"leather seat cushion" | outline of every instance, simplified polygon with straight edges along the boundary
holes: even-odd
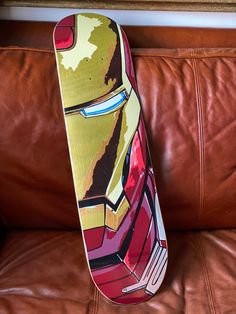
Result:
[[[14,231],[9,231],[1,240],[0,253],[0,314],[20,313],[41,314],[104,313],[127,313],[131,314],[146,313],[234,313],[236,308],[235,250],[236,236],[235,230],[226,230],[183,232],[168,232],[169,248],[169,262],[166,277],[161,288],[157,294],[147,302],[132,306],[119,306],[111,303],[98,293],[90,278],[84,254],[80,231],[44,231],[40,230]]]

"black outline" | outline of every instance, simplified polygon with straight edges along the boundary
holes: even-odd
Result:
[[[86,199],[78,201],[79,209],[81,208],[81,209],[85,207],[90,207],[92,206],[101,204],[108,205],[113,209],[111,210],[117,211],[117,209],[120,203],[125,195],[125,193],[123,190],[119,197],[116,203],[114,205],[106,196],[102,196],[91,198]]]

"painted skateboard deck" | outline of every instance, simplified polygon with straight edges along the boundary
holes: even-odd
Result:
[[[154,176],[147,143],[143,118],[133,68],[130,50],[126,36],[120,26],[107,17],[91,13],[68,16],[56,25],[54,32],[54,41],[61,92],[75,189],[86,254],[91,275],[96,286],[104,296],[116,303],[123,304],[139,303],[148,299],[157,291],[163,279],[167,264],[167,242],[158,200]]]

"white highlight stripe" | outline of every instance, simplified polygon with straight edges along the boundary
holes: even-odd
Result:
[[[146,292],[150,294],[154,294],[158,289],[164,277],[167,265],[167,249],[162,247],[160,247],[159,242],[157,242],[153,250],[152,254],[148,263],[139,282],[133,285],[126,287],[121,291],[125,293],[130,293],[143,288],[146,287]]]
[[[147,291],[152,293],[153,294],[157,291],[160,285],[161,284],[165,273],[166,267],[163,266],[167,266],[167,253],[166,249],[162,249],[160,256],[159,256],[157,264],[155,264],[155,268],[153,270],[151,277],[150,277],[147,285],[146,288]]]
[[[144,25],[167,26],[199,27],[222,28],[236,28],[236,13],[201,12],[185,12],[157,11],[113,10],[85,9],[76,9],[54,8],[5,7],[1,7],[0,10],[0,19],[11,20],[23,20],[46,21],[54,21],[56,22],[69,15],[78,13],[87,12],[102,14],[111,18],[121,25]]]
[[[124,90],[122,92],[103,102],[99,103],[95,105],[89,106],[85,108],[81,109],[81,113],[85,116],[87,117],[103,115],[118,109],[121,105],[123,105],[126,100],[127,100],[127,96]]]
[[[159,239],[162,240],[166,241],[166,236],[165,232],[164,225],[160,208],[159,200],[157,194],[157,192],[155,192],[155,203],[156,217],[156,221],[158,229]]]

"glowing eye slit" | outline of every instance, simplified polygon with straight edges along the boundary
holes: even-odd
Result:
[[[98,104],[85,108],[80,110],[81,114],[86,117],[90,117],[94,116],[103,115],[113,111],[119,108],[128,98],[128,97],[125,91],[122,91],[122,92],[107,100]]]

